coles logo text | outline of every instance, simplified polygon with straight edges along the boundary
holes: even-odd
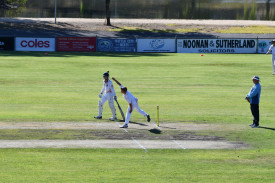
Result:
[[[26,41],[28,40],[22,40],[20,44],[22,47],[38,48],[49,48],[50,46],[50,42],[48,41],[38,41],[38,39],[34,39],[36,40],[32,40]]]

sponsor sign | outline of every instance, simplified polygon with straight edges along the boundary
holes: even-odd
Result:
[[[0,51],[5,51],[3,50],[8,51],[6,50],[13,51],[14,49],[14,38],[12,37],[0,37]]]
[[[257,40],[255,39],[178,39],[177,42],[177,47],[178,53],[256,53],[257,45]]]
[[[95,52],[96,50],[96,38],[94,37],[58,37],[57,40],[57,51],[68,51],[85,52]]]
[[[136,40],[134,39],[117,39],[99,38],[97,41],[97,51],[102,52],[135,52],[136,50]]]
[[[55,38],[29,38],[17,37],[16,40],[16,48],[15,46],[16,51],[55,51]]]
[[[271,43],[269,43],[273,40],[272,39],[268,40],[264,40],[260,39],[258,41],[258,53],[262,53],[260,54],[266,53],[269,49],[271,45]]]
[[[176,52],[176,43],[175,39],[137,39],[137,51],[140,52]]]

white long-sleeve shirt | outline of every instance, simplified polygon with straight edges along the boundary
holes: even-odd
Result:
[[[131,93],[128,91],[127,90],[126,94],[123,94],[124,99],[129,103],[127,104],[135,104],[139,101],[138,100],[135,96],[131,95],[133,94]],[[123,85],[122,85],[119,87],[123,88]]]
[[[275,48],[272,44],[269,49],[269,51],[271,51],[274,56],[275,54]]]
[[[111,80],[108,80],[108,82],[105,82],[105,80],[103,80],[103,87],[101,93],[104,94],[110,93],[114,96],[116,96],[116,95],[113,84]]]

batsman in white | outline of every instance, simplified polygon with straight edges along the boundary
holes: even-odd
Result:
[[[114,89],[113,84],[111,80],[109,80],[109,71],[108,71],[103,74],[104,81],[103,79],[103,87],[100,94],[99,95],[100,100],[98,102],[99,111],[98,112],[98,116],[93,117],[97,119],[102,119],[103,107],[103,106],[108,99],[110,110],[111,108],[112,113],[112,117],[110,118],[108,118],[112,121],[113,121],[117,120],[116,115],[116,110],[114,104],[114,98],[116,98],[116,94]]]
[[[138,101],[138,99],[132,95],[133,94],[128,91],[127,87],[125,87],[113,77],[111,78],[119,85],[121,89],[121,93],[122,93],[124,98],[128,103],[129,105],[127,111],[125,122],[123,126],[120,127],[123,128],[128,128],[128,126],[131,116],[133,109],[134,109],[139,112],[139,113],[145,117],[147,117],[147,121],[150,122],[150,115],[149,115],[145,112],[139,108]]]
[[[273,71],[273,75],[275,75],[275,40],[274,40],[270,42],[272,44],[269,49],[267,53],[266,52],[267,56],[271,51],[272,53],[272,59]]]

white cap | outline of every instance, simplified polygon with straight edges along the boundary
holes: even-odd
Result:
[[[255,76],[251,79],[254,79],[260,81],[260,80],[259,76]]]

